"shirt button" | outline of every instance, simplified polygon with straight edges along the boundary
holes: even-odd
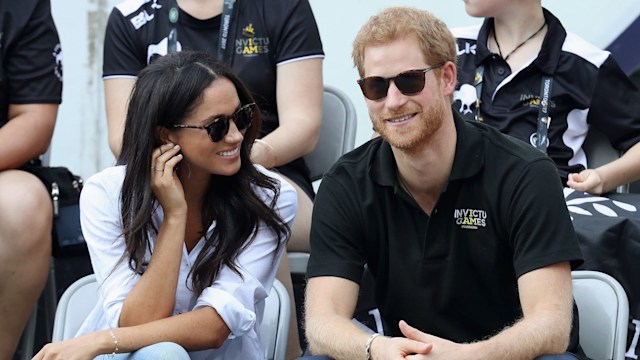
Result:
[[[503,67],[499,67],[497,70],[498,75],[502,76],[503,75],[504,75],[506,71],[505,70]]]

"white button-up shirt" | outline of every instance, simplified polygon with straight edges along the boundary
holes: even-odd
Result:
[[[204,244],[204,236],[189,253],[183,245],[182,257],[173,311],[174,315],[206,306],[214,308],[232,332],[221,348],[190,352],[191,359],[264,359],[264,351],[259,338],[259,330],[264,310],[265,300],[271,289],[282,252],[276,254],[277,236],[271,229],[261,225],[253,242],[238,255],[237,262],[242,277],[224,265],[213,283],[197,297],[191,290],[192,279],[189,273]],[[109,328],[117,328],[124,300],[141,277],[129,268],[128,256],[121,262],[126,247],[122,232],[120,195],[125,172],[125,166],[115,166],[90,177],[84,186],[80,201],[82,230],[88,246],[93,268],[99,285],[99,298],[95,307],[83,324],[77,335]],[[297,196],[293,187],[276,174],[256,165],[258,170],[280,181],[280,194],[277,201],[276,210],[291,228],[297,208]],[[266,203],[270,203],[273,195],[262,188],[256,188],[256,192]],[[149,261],[154,247],[155,234],[150,234],[152,240],[144,261]],[[163,218],[162,206],[158,206],[153,218],[160,224]],[[216,225],[215,221],[207,231],[210,235]],[[274,263],[274,255],[278,261]]]

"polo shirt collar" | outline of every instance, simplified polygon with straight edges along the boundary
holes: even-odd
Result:
[[[550,12],[543,8],[543,12],[548,28],[540,51],[537,58],[534,63],[542,72],[549,75],[553,75],[557,69],[562,51],[562,47],[566,37],[566,31],[558,19]],[[493,55],[487,47],[489,35],[494,27],[494,18],[485,19],[479,32],[476,47],[476,52],[475,63],[476,67],[482,64]]]
[[[484,144],[482,136],[476,126],[468,123],[455,111],[453,111],[454,122],[456,129],[457,139],[453,165],[451,173],[449,177],[449,181],[457,180],[471,177],[480,172],[484,164]],[[374,182],[382,186],[390,186],[395,188],[396,192],[400,190],[400,185],[397,179],[397,167],[395,158],[389,143],[380,139],[380,145],[372,159],[369,169],[370,176]]]

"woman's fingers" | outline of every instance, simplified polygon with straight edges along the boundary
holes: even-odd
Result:
[[[174,169],[176,164],[182,159],[182,155],[180,153],[179,155],[180,147],[181,146],[170,143],[168,144],[164,144],[154,151],[152,158],[152,171],[160,173],[167,170],[171,173]]]

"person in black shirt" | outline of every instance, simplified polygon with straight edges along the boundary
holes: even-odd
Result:
[[[481,26],[451,29],[458,44],[458,82],[454,97],[454,108],[468,121],[481,121],[542,150],[555,162],[562,180],[569,187],[597,195],[614,190],[619,185],[629,183],[640,178],[640,92],[625,75],[609,52],[599,49],[576,35],[566,31],[555,16],[541,6],[540,0],[513,1],[507,0],[465,0],[465,10],[470,16],[487,18]],[[623,157],[597,168],[591,168],[583,148],[585,138],[592,127],[603,133],[617,150],[624,153]],[[545,97],[544,89],[549,89],[547,107],[539,106]],[[479,92],[481,98],[479,109],[476,100]],[[546,107],[549,116],[540,115]],[[550,122],[545,122],[543,118],[550,118]]]
[[[342,157],[324,177],[314,203],[311,238],[311,256],[307,271],[306,330],[312,353],[340,359],[399,359],[416,353],[415,359],[537,359],[578,359],[577,325],[572,326],[571,270],[583,261],[553,162],[541,152],[486,125],[464,121],[450,108],[456,81],[456,41],[444,23],[425,11],[403,7],[385,9],[365,23],[354,40],[353,57],[374,129],[381,135]],[[375,300],[382,319],[385,337],[368,333],[351,321],[365,264],[375,281]]]
[[[46,189],[37,177],[20,169],[24,164],[46,152],[51,141],[62,91],[62,55],[59,38],[50,11],[50,0],[27,0],[19,2],[0,1],[0,317],[2,321],[0,328],[0,359],[11,359],[27,320],[44,286],[50,265],[53,210],[51,200]]]

